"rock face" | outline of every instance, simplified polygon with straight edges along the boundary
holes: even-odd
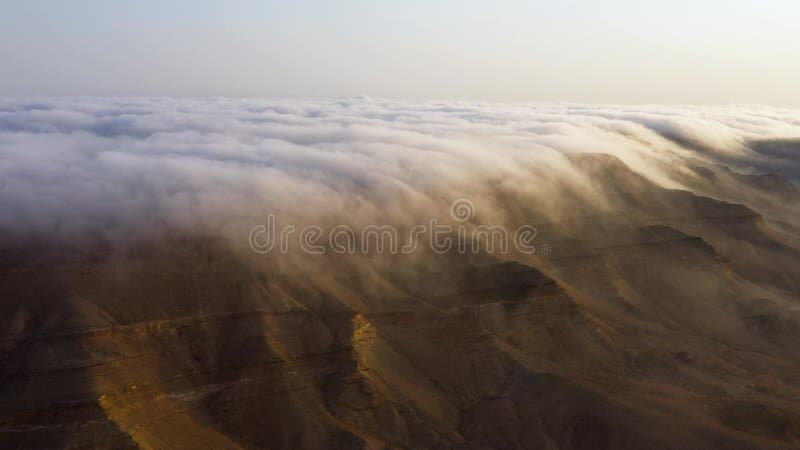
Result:
[[[800,447],[800,311],[800,251],[749,208],[651,184],[605,154],[574,156],[575,171],[583,171],[615,201],[608,216],[579,214],[541,227],[555,251],[550,255],[432,255],[360,265],[358,269],[289,273],[272,270],[236,253],[223,241],[182,236],[122,248],[5,243],[0,258],[0,315],[2,355],[0,394],[0,448],[299,448],[766,449],[792,449]],[[759,189],[785,185],[767,180]]]

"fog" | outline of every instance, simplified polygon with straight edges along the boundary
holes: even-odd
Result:
[[[0,101],[0,227],[16,235],[70,238],[94,234],[121,240],[176,228],[246,240],[247,230],[272,213],[285,224],[327,223],[412,225],[431,217],[446,217],[449,205],[457,198],[470,198],[482,223],[505,223],[521,203],[537,204],[537,217],[525,217],[530,221],[555,221],[583,203],[602,210],[610,200],[573,168],[567,156],[573,153],[606,153],[618,157],[634,171],[662,187],[692,190],[692,166],[724,164],[742,174],[772,172],[796,181],[800,178],[800,167],[792,160],[800,133],[800,111],[756,106],[700,107],[663,107],[588,106],[573,104],[507,104],[384,100],[360,97],[348,99],[285,99],[57,98],[5,99]]]

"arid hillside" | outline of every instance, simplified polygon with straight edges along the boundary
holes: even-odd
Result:
[[[786,111],[733,111],[627,111],[608,108],[506,107],[399,103],[359,100],[316,104],[144,103],[92,104],[3,104],[0,111],[0,318],[0,448],[291,449],[301,448],[526,449],[798,449],[800,442],[800,191],[796,186],[800,146],[786,135],[800,126]],[[330,240],[320,255],[298,249],[259,251],[248,231],[274,212],[280,225],[391,225],[404,232],[435,217],[450,225],[448,249],[421,245],[412,252],[338,251]],[[494,224],[508,230],[535,227],[534,252],[510,245],[506,252],[459,230]],[[468,217],[448,208],[457,197],[471,200]],[[52,156],[48,165],[38,167],[19,152]]]

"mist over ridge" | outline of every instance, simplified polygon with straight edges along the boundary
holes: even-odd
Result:
[[[557,220],[570,213],[572,198],[561,198],[565,190],[600,209],[610,201],[569,163],[568,154],[601,152],[617,157],[635,172],[662,187],[696,190],[702,177],[691,167],[723,165],[742,174],[774,173],[797,184],[800,168],[795,161],[800,125],[799,111],[758,106],[697,107],[639,107],[561,104],[507,104],[405,101],[362,98],[344,99],[307,99],[38,98],[1,100],[0,131],[3,189],[0,193],[0,226],[16,231],[70,235],[100,229],[105,233],[143,233],[165,226],[236,232],[271,213],[282,214],[284,220],[312,222],[316,220],[406,225],[444,211],[455,198],[468,197],[478,204],[485,220],[502,224],[512,207],[499,200],[507,194],[542,202],[537,221]],[[730,185],[696,193],[741,201],[755,195],[745,186]],[[784,151],[764,151],[772,142],[786,142]]]

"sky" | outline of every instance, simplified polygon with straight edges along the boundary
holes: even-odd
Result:
[[[800,107],[800,3],[795,0],[752,1],[734,0],[652,1],[614,0],[519,1],[429,0],[382,1],[372,0],[215,1],[210,0],[0,0],[0,95],[137,96],[165,96],[370,97],[525,102],[547,102],[705,104],[753,103]]]

